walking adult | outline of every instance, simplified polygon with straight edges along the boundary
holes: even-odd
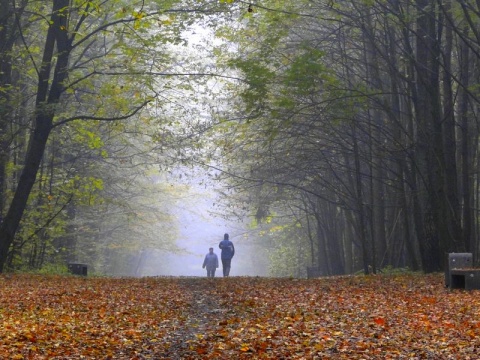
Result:
[[[214,252],[212,247],[209,248],[209,253],[206,254],[203,264],[202,268],[206,268],[207,272],[207,276],[208,278],[212,278],[215,276],[215,272],[219,265],[218,258],[218,257]]]
[[[224,239],[219,243],[219,247],[221,250],[221,257],[223,269],[223,275],[224,277],[228,277],[230,272],[231,264],[231,260],[233,257],[235,253],[235,249],[233,243],[229,240],[229,236],[228,233],[224,233]]]

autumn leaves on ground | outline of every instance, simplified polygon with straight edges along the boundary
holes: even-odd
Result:
[[[121,279],[18,275],[0,276],[0,359],[480,359],[480,291],[446,290],[441,275],[360,276],[319,279],[276,279],[237,277],[209,279],[203,278],[163,278]]]

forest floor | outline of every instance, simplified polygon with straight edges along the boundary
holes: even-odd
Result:
[[[14,275],[0,275],[0,359],[311,359],[480,359],[480,291],[450,290],[445,288],[443,274],[427,275],[405,274],[401,275],[353,276],[312,279],[258,278],[252,277],[208,278],[157,277],[136,279],[130,278],[105,278],[65,276]]]

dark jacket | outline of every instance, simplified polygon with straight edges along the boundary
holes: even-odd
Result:
[[[221,258],[224,259],[229,260],[227,259],[232,259],[235,253],[235,249],[233,243],[229,240],[222,240],[219,245],[219,247],[222,251],[221,252]]]

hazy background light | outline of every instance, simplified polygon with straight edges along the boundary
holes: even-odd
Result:
[[[229,234],[231,240],[234,244],[236,252],[232,261],[231,276],[267,276],[268,256],[266,252],[253,241],[244,235],[247,231],[246,225],[241,222],[229,222],[222,218],[213,214],[213,205],[215,201],[215,194],[213,190],[191,184],[192,188],[191,193],[186,193],[174,203],[170,204],[170,209],[176,220],[176,224],[171,225],[179,227],[179,237],[175,244],[182,250],[178,254],[154,249],[146,249],[138,269],[138,276],[206,276],[206,270],[202,268],[203,260],[208,251],[209,247],[213,247],[215,252],[219,257],[219,267],[215,276],[222,276],[219,244],[225,233]]]
[[[218,245],[225,233],[228,233],[235,246],[236,253],[232,261],[231,276],[267,276],[268,254],[260,246],[256,245],[254,239],[244,236],[248,231],[247,226],[241,220],[234,222],[228,222],[220,216],[214,215],[215,192],[212,187],[220,184],[210,183],[206,174],[201,170],[180,166],[172,171],[172,177],[168,181],[188,185],[189,190],[173,203],[168,204],[170,214],[176,219],[173,225],[178,228],[178,237],[176,244],[181,251],[173,253],[158,249],[142,249],[135,272],[139,276],[206,276],[206,270],[202,268],[202,264],[209,247],[213,247],[215,252],[219,257],[219,267],[215,276],[221,276],[222,270]],[[185,70],[195,72],[196,65],[200,69],[215,69],[215,60],[211,55],[211,49],[214,45],[218,45],[220,40],[215,38],[213,30],[200,24],[196,24],[184,31],[184,38],[189,41],[187,46],[171,44],[172,52],[179,54],[182,61],[177,64],[179,73]],[[185,92],[185,98],[194,97],[204,100],[199,102],[191,101],[184,105],[192,108],[200,121],[210,121],[210,114],[197,104],[204,104],[207,108],[223,106],[216,103],[222,90],[222,84],[214,77],[203,84],[199,84],[195,94]],[[206,183],[210,186],[200,185]],[[210,72],[203,70],[199,72]]]

